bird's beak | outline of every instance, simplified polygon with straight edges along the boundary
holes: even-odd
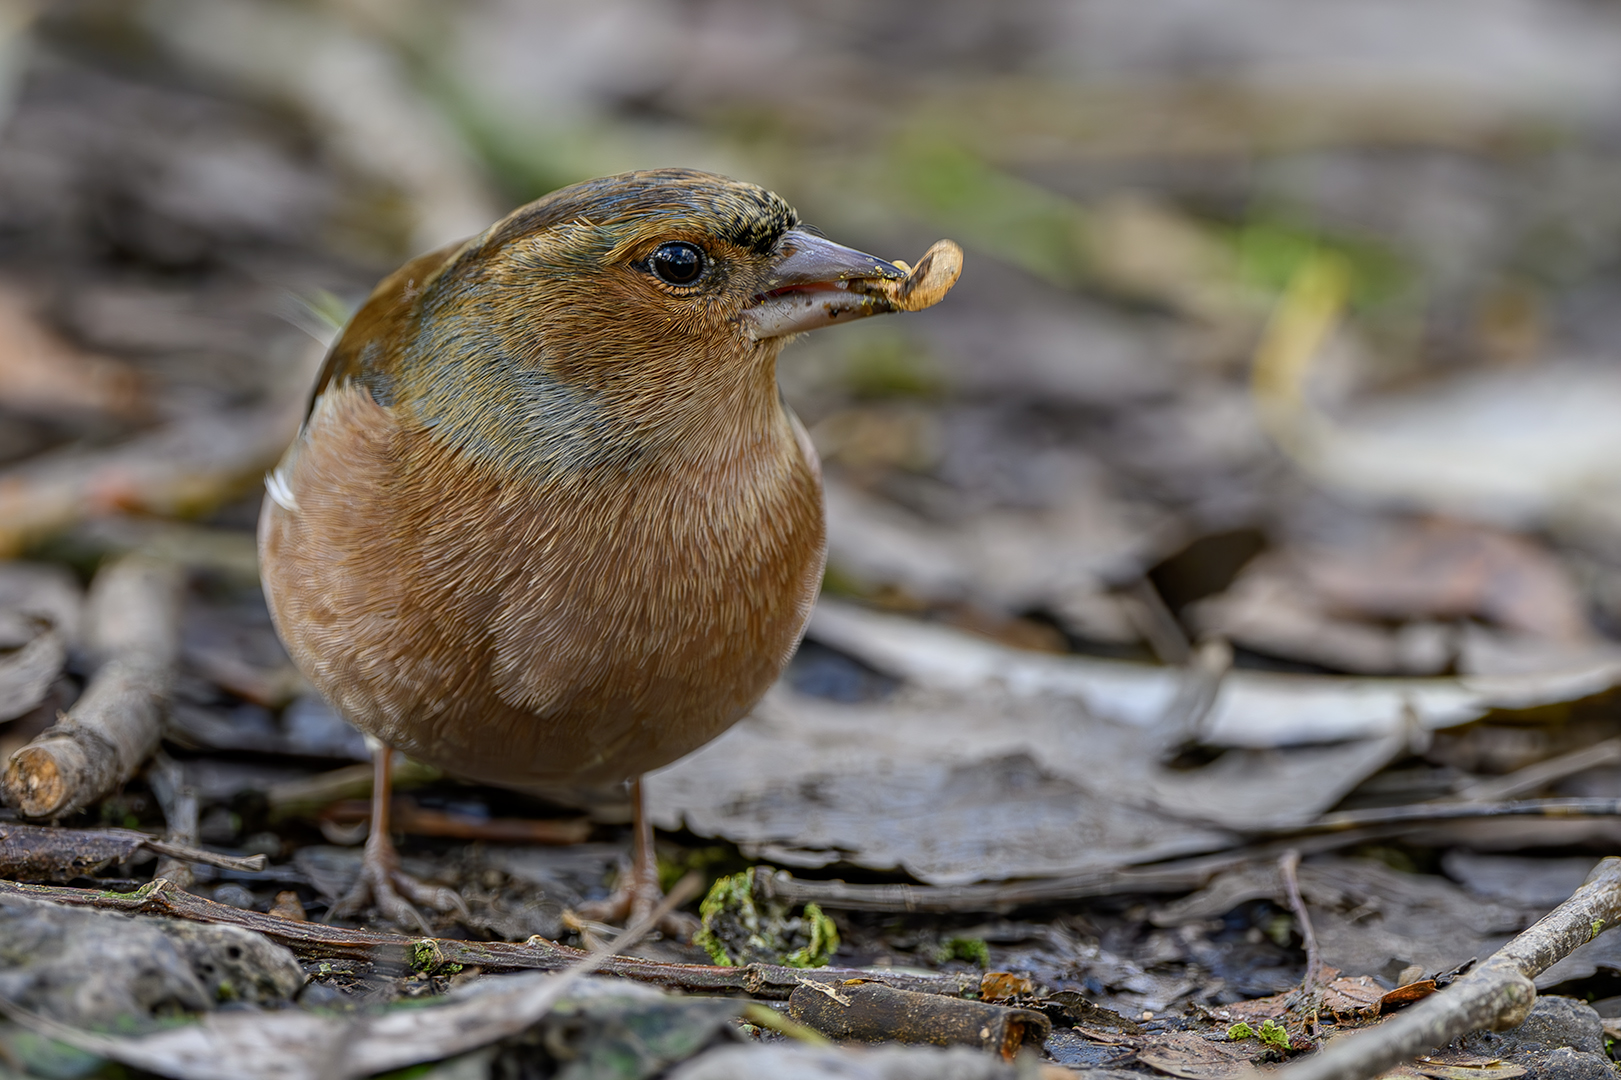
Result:
[[[908,275],[901,268],[878,258],[797,229],[785,234],[764,290],[755,296],[741,314],[742,328],[756,341],[806,331],[840,322],[901,310],[885,297],[850,288],[852,283],[902,280]]]

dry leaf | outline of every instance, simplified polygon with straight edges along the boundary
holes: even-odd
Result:
[[[12,290],[0,288],[0,400],[16,412],[55,416],[94,413],[130,418],[142,416],[149,407],[140,373],[123,361],[80,351],[36,321],[27,302]]]
[[[1225,1080],[1250,1075],[1250,1056],[1247,1051],[1230,1043],[1216,1042],[1190,1032],[1175,1032],[1161,1037],[1138,1052],[1138,1060],[1160,1071],[1189,1080]]]

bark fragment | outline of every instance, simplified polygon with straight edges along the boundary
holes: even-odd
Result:
[[[1050,1033],[1051,1023],[1036,1011],[903,990],[859,978],[834,984],[804,982],[789,996],[789,1014],[794,1020],[839,1040],[933,1044],[943,1046],[964,1045],[994,1050],[1010,1061],[1025,1043],[1042,1044]]]
[[[78,702],[51,728],[12,754],[0,779],[0,797],[26,817],[56,819],[88,806],[133,776],[159,744],[163,708],[178,652],[181,575],[175,566],[133,554],[108,566],[94,580],[89,601],[87,644],[105,660]]]

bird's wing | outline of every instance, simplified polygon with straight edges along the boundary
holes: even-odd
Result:
[[[466,243],[459,241],[410,260],[381,281],[345,327],[326,357],[318,376],[306,412],[306,422],[318,398],[333,384],[351,380],[368,383],[369,366],[397,355],[397,350],[389,348],[389,340],[400,328],[425,287]]]

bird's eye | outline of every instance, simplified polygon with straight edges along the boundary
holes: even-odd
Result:
[[[648,260],[652,271],[660,280],[673,285],[690,285],[703,273],[706,258],[700,249],[690,243],[667,243],[658,248]]]

